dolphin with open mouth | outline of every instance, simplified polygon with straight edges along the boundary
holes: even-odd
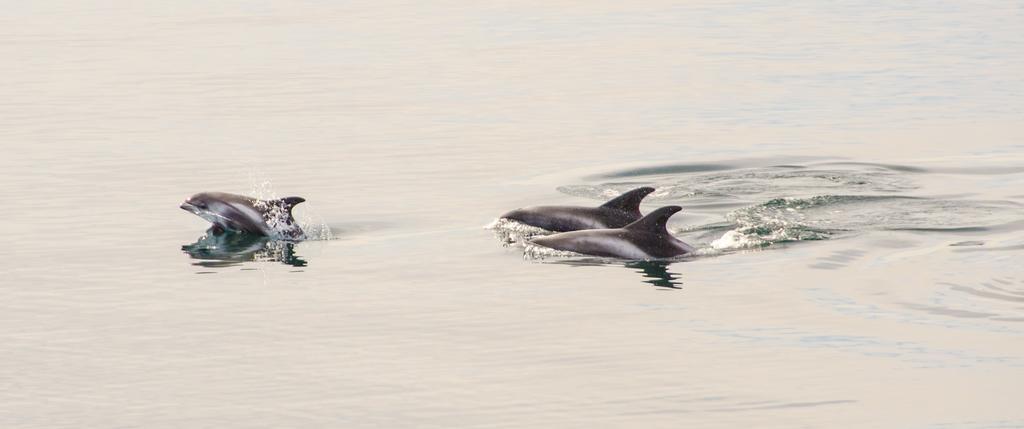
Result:
[[[694,252],[695,248],[679,240],[667,231],[667,221],[673,215],[683,209],[678,206],[668,206],[657,209],[640,219],[621,228],[584,230],[567,232],[534,238],[530,241],[538,245],[557,250],[568,251],[587,255],[637,260],[667,259],[684,255]]]
[[[652,187],[641,187],[626,192],[598,207],[560,206],[540,206],[521,208],[503,214],[499,217],[512,220],[532,226],[555,232],[563,232],[590,229],[621,228],[643,217],[638,206],[645,197],[656,190]]]
[[[292,215],[292,208],[306,199],[299,197],[289,197],[271,200],[262,200],[246,196],[219,192],[203,192],[190,197],[179,207],[212,223],[211,232],[220,234],[226,231],[241,232],[274,238],[293,239],[303,239],[304,233]]]

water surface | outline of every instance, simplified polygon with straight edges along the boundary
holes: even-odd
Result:
[[[0,21],[0,196],[5,204],[0,270],[0,426],[24,428],[141,427],[750,427],[1008,428],[1024,426],[1018,398],[1024,374],[1024,224],[1024,31],[1024,9],[1014,2],[662,2],[526,2],[494,4],[455,2],[21,2],[8,4]],[[483,228],[503,212],[529,204],[597,204],[640,184],[658,187],[642,210],[678,203],[670,229],[706,252],[679,262],[632,262],[528,255]],[[176,208],[184,198],[202,190],[307,198],[295,212],[324,239],[295,243],[203,240],[204,221]]]

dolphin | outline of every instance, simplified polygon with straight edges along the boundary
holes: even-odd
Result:
[[[693,247],[677,239],[668,232],[666,225],[669,218],[683,209],[678,206],[668,206],[657,209],[640,219],[621,228],[586,230],[559,233],[531,239],[532,243],[553,249],[603,257],[611,257],[635,260],[665,259],[684,255],[696,251]]]
[[[203,192],[190,197],[179,207],[212,223],[211,231],[215,234],[220,234],[226,231],[246,233],[276,238],[299,239],[303,237],[303,232],[292,216],[292,207],[306,200],[300,197],[289,197],[272,200],[261,200],[247,196],[216,192]]]
[[[563,232],[590,229],[621,228],[643,217],[639,209],[640,202],[649,194],[656,190],[651,187],[641,187],[624,193],[598,207],[556,206],[536,206],[517,209],[503,214],[500,218],[511,219],[529,225],[556,232]]]

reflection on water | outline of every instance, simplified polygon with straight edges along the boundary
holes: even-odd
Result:
[[[107,1],[6,1],[0,27],[4,85],[0,85],[0,187],[5,205],[1,271],[0,427],[464,427],[931,428],[1024,428],[1019,396],[1024,375],[1024,223],[1024,178],[1024,37],[1021,2],[717,1],[578,2],[248,1],[151,1],[113,8]],[[510,208],[532,205],[598,205],[623,190],[653,185],[642,212],[673,204],[685,207],[669,226],[682,240],[710,251],[674,264],[603,259],[585,266],[545,264],[574,255],[520,261],[516,239],[505,249],[477,228]],[[267,197],[279,190],[309,198],[294,214],[313,241],[296,244],[243,236],[195,238],[202,221],[173,207],[184,196],[210,188]],[[306,227],[329,222],[329,232]]]
[[[664,261],[636,261],[627,263],[625,267],[636,269],[636,272],[641,273],[646,280],[643,281],[657,287],[679,289],[681,289],[682,282],[679,279],[679,274],[669,271],[668,268],[671,263]]]
[[[668,267],[677,261],[669,261],[659,260],[622,262],[618,260],[602,258],[576,258],[563,259],[555,258],[542,262],[581,267],[607,267],[624,266],[642,275],[642,282],[661,288],[680,289],[683,283],[680,279],[680,274],[669,271]]]
[[[242,233],[226,232],[215,235],[212,230],[199,238],[195,243],[183,245],[181,249],[192,258],[198,260],[195,265],[213,268],[235,266],[247,262],[278,262],[296,267],[303,267],[307,265],[306,261],[295,254],[295,243],[286,241],[274,240],[267,237]]]

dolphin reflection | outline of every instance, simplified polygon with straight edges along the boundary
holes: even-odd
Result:
[[[641,274],[643,278],[642,282],[661,288],[682,289],[683,282],[679,279],[681,274],[669,271],[669,266],[680,261],[651,260],[647,261],[635,261],[625,262],[600,258],[576,258],[572,259],[546,260],[540,262],[582,267],[625,267]]]
[[[307,265],[307,261],[297,256],[294,249],[295,243],[287,241],[275,240],[268,237],[240,232],[234,232],[226,231],[218,233],[212,229],[194,243],[183,245],[181,249],[192,258],[199,260],[195,265],[210,267],[223,267],[239,265],[246,262],[277,262],[296,267],[303,267]]]
[[[642,281],[657,287],[677,289],[681,289],[682,281],[679,280],[680,275],[669,271],[668,268],[671,263],[666,261],[635,261],[624,264],[627,268],[636,269],[636,272],[641,273],[644,278],[649,280]]]

